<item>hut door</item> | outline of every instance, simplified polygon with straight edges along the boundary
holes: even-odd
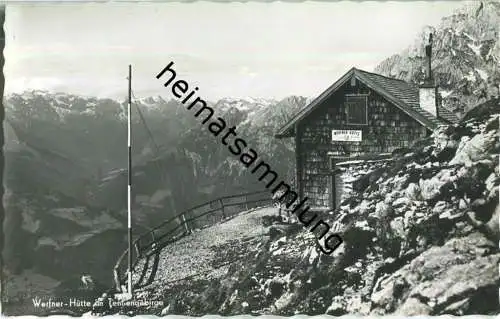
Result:
[[[342,172],[340,168],[336,166],[337,159],[333,156],[329,158],[330,178],[329,186],[330,194],[330,209],[335,209],[339,207],[343,196],[342,196],[345,187],[343,179],[341,174]]]
[[[335,204],[334,208],[338,208],[340,205],[342,200],[344,189],[344,182],[339,171],[334,175],[335,191]]]

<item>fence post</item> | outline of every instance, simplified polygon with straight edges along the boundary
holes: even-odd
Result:
[[[141,257],[141,253],[139,247],[139,240],[137,240],[134,244],[135,250],[136,248],[137,258],[139,258]]]
[[[120,275],[118,266],[115,266],[115,268],[113,270],[114,279],[115,285],[117,292],[121,292],[121,288]]]
[[[220,199],[219,200],[221,206],[223,219],[224,219],[226,218],[224,206],[223,201],[224,200]]]
[[[185,217],[185,213],[182,213],[181,217],[187,233],[190,233],[190,230],[186,221]]]

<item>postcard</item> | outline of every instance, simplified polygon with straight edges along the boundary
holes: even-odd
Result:
[[[6,1],[1,11],[0,91],[4,100],[0,106],[3,132],[0,176],[3,180],[1,208],[1,314],[7,316],[90,316],[123,315],[187,316],[380,316],[498,315],[500,279],[499,176],[500,3],[495,1],[316,1],[38,2]]]

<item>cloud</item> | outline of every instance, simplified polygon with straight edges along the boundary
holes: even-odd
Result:
[[[59,86],[59,88],[63,88],[63,79],[56,77],[38,77],[28,78],[24,77],[18,78],[12,78],[6,73],[5,92],[21,92],[27,90],[39,90],[37,89],[46,90],[56,90]]]

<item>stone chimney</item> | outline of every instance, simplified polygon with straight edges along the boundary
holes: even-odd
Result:
[[[426,56],[425,61],[425,78],[423,84],[420,85],[419,92],[419,99],[420,107],[425,110],[437,117],[438,115],[438,89],[433,77],[432,72],[431,66],[432,46],[432,40],[433,36],[432,33],[429,36],[429,43],[425,47],[425,52]]]

